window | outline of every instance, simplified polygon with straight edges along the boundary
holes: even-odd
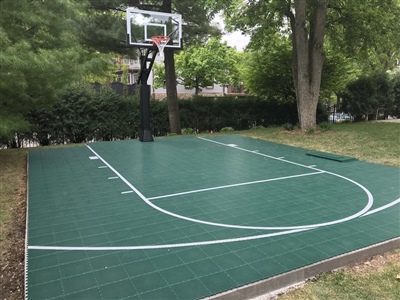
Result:
[[[129,73],[127,76],[127,80],[128,84],[134,84],[135,82],[135,74],[133,73]]]

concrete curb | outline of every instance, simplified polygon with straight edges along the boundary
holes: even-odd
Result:
[[[268,299],[291,287],[299,284],[320,274],[342,268],[347,265],[365,260],[373,256],[377,255],[400,248],[400,237],[398,237],[387,241],[364,248],[334,257],[282,274],[257,282],[234,289],[220,294],[214,295],[204,299],[211,300],[234,300],[251,299],[256,297],[263,296],[262,299]]]

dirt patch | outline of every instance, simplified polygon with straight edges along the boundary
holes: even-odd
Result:
[[[344,268],[344,271],[351,274],[359,275],[375,273],[380,272],[383,268],[389,264],[391,264],[399,268],[400,268],[400,249],[380,255],[377,255],[365,261],[356,264],[350,265]]]
[[[310,132],[304,131],[300,129],[295,129],[291,130],[282,130],[279,132],[280,134],[295,135],[310,135],[308,136],[323,134],[321,133],[328,134],[332,134],[337,133],[332,129],[328,129],[324,130],[318,129],[312,129]]]
[[[1,299],[13,300],[20,299],[24,299],[24,272],[25,250],[25,239],[26,217],[26,167],[24,173],[19,180],[19,188],[15,190],[15,194],[14,201],[8,206],[6,214],[11,216],[10,221],[5,224],[5,239],[1,241],[2,247],[0,254],[0,274]]]

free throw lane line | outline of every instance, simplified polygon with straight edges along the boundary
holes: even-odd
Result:
[[[171,194],[152,197],[146,198],[149,200],[154,200],[163,198],[167,198],[184,195],[203,192],[221,189],[224,189],[234,187],[242,186],[255,184],[282,180],[307,176],[319,174],[324,173],[323,171],[319,171],[319,172],[308,173],[302,174],[283,177],[268,179],[241,183],[214,187],[195,190],[190,191]]]

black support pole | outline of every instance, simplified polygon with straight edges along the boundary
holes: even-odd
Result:
[[[151,132],[150,123],[150,85],[141,83],[140,88],[140,133],[139,140],[142,142],[148,142],[153,141],[152,130]]]

